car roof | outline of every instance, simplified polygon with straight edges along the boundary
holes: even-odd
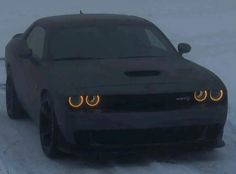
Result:
[[[127,15],[111,14],[74,14],[72,15],[66,15],[54,16],[42,18],[36,21],[33,25],[39,25],[44,27],[48,29],[52,29],[65,27],[76,26],[86,26],[90,25],[119,24],[132,24],[148,24],[152,24],[152,23],[142,18],[134,16]]]

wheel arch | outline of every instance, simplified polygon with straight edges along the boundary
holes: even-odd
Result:
[[[39,105],[39,119],[41,116],[41,108],[44,101],[42,100],[45,100],[47,97],[48,99],[49,93],[47,89],[42,89],[40,94]]]

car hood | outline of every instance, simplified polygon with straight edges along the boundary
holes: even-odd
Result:
[[[218,77],[208,70],[194,63],[182,58],[178,57],[173,58],[173,57],[168,58],[140,58],[118,59],[108,59],[86,60],[68,60],[54,61],[44,67],[48,70],[46,70],[47,83],[50,88],[55,88],[54,91],[59,91],[68,95],[75,94],[94,94],[98,93],[100,94],[109,93],[114,94],[153,93],[190,91],[215,88],[216,86],[223,87],[221,82]]]

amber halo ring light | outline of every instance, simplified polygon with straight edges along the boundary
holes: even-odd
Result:
[[[80,108],[82,105],[84,101],[84,100],[83,96],[78,96],[74,97],[69,97],[68,100],[69,105],[73,108]]]
[[[195,91],[194,94],[194,99],[199,102],[202,102],[206,100],[208,95],[208,94],[207,90],[204,90],[200,91]]]
[[[100,102],[100,96],[98,95],[94,95],[96,96],[86,96],[85,100],[87,105],[91,107],[93,107],[97,106]]]
[[[215,102],[217,102],[221,100],[223,98],[224,94],[223,90],[216,90],[218,91],[214,90],[216,91],[210,91],[210,99]]]

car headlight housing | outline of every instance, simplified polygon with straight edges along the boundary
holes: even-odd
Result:
[[[75,108],[80,108],[82,105],[84,101],[84,100],[83,96],[72,96],[68,97],[68,103],[70,107]]]
[[[211,90],[210,93],[210,99],[215,102],[217,102],[221,100],[223,98],[224,94],[223,90]]]
[[[195,91],[194,94],[194,99],[199,102],[202,102],[206,100],[208,95],[208,94],[207,90],[203,90],[199,91]]]
[[[100,102],[100,96],[98,95],[94,95],[96,96],[86,96],[85,100],[87,105],[91,107],[93,107],[97,106]]]

